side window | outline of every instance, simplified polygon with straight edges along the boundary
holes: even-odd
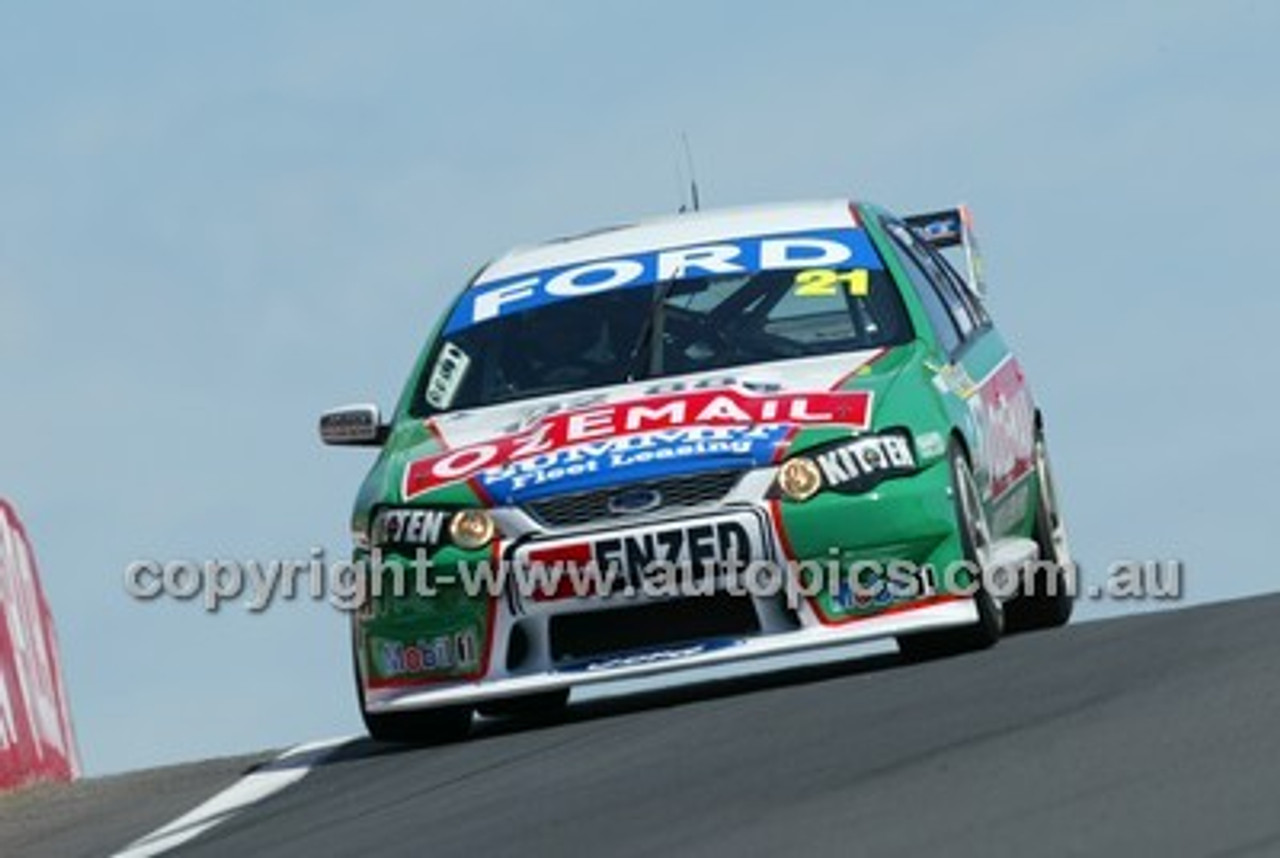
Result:
[[[976,328],[982,328],[989,323],[990,319],[980,301],[971,291],[947,259],[935,248],[925,245],[927,252],[940,274],[940,280],[945,286],[944,296],[948,291],[971,318]]]
[[[899,256],[925,309],[940,345],[949,355],[957,349],[963,338],[956,321],[924,267],[910,247],[914,242],[909,232],[899,224],[887,221],[885,224],[899,251]]]
[[[962,341],[967,340],[977,326],[968,306],[958,293],[954,285],[946,276],[929,253],[928,246],[921,242],[916,242],[911,248],[919,257],[937,291],[944,302],[960,333]]]

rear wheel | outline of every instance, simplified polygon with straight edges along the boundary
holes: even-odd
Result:
[[[1073,611],[1074,603],[1067,576],[1071,561],[1065,525],[1061,516],[1043,433],[1038,431],[1035,446],[1035,466],[1039,488],[1036,514],[1032,537],[1038,545],[1040,561],[1030,578],[1023,585],[1023,591],[1008,605],[1009,630],[1026,631],[1058,627],[1068,622]]]
[[[985,589],[980,574],[973,597],[979,616],[972,625],[905,636],[898,638],[899,650],[905,658],[916,661],[943,657],[987,648],[995,644],[1002,635],[1004,626],[1004,611],[999,601]],[[979,570],[984,570],[991,554],[991,534],[971,467],[962,449],[953,442],[950,457],[953,498],[960,540],[964,558]]]

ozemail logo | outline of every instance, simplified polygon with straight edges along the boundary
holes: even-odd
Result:
[[[760,395],[733,389],[725,389],[658,396],[550,415],[526,433],[505,436],[434,455],[411,463],[404,472],[403,495],[406,501],[444,484],[466,480],[493,466],[518,461],[591,442],[692,427],[740,427],[766,425],[836,425],[865,429],[869,424],[872,393],[865,391],[829,391]]]
[[[74,778],[78,769],[74,740],[61,677],[51,616],[41,590],[31,548],[13,509],[0,499],[0,790],[34,780],[64,780]]]

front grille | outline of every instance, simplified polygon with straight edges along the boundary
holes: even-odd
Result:
[[[577,526],[605,520],[618,519],[639,513],[616,512],[610,509],[610,498],[622,492],[640,489],[656,491],[661,497],[659,508],[664,511],[700,506],[722,500],[737,484],[744,472],[742,469],[727,469],[612,487],[571,494],[560,495],[528,502],[525,509],[545,526],[555,528]]]

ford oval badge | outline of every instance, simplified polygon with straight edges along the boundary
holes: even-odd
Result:
[[[658,508],[662,502],[661,494],[655,490],[647,488],[630,488],[610,496],[607,505],[610,512],[616,515],[627,515],[644,513]]]

